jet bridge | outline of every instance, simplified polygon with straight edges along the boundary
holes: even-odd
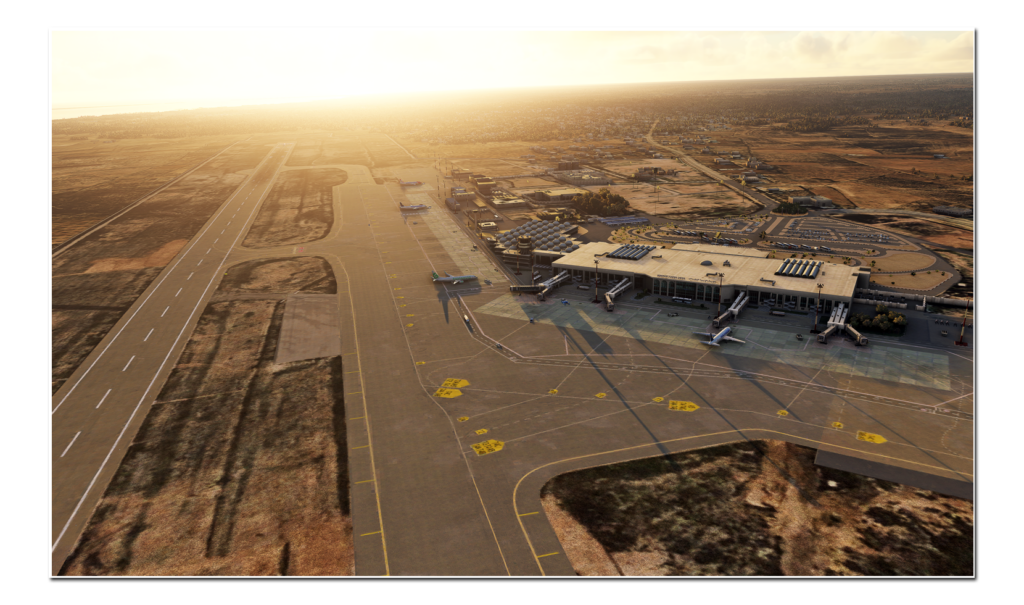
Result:
[[[624,278],[610,290],[605,293],[605,298],[606,310],[610,312],[614,310],[614,300],[623,292],[630,287],[632,281],[628,278]]]
[[[725,312],[720,317],[713,319],[713,327],[718,328],[723,323],[734,317],[738,317],[739,312],[744,308],[749,301],[749,297],[747,292],[742,292]]]
[[[539,285],[543,288],[536,294],[539,300],[544,301],[547,294],[551,291],[570,279],[570,275],[567,271],[563,271],[557,275],[547,280]]]

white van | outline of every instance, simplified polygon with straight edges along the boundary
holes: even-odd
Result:
[[[672,300],[677,303],[691,303],[693,299],[687,298],[677,297],[673,297]]]

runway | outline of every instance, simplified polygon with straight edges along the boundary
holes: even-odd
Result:
[[[289,156],[292,145],[277,145],[270,153],[133,305],[53,397],[51,415],[52,445],[52,568],[55,575],[77,539],[191,333],[205,304],[216,288],[232,247],[241,240],[280,168]]]

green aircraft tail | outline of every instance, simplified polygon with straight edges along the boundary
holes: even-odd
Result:
[[[436,272],[432,272],[432,275],[433,279],[439,279],[440,276]]]

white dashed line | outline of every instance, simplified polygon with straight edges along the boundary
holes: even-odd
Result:
[[[218,238],[216,239],[215,239],[213,243],[217,243],[218,240],[219,242],[219,238]]]
[[[227,226],[230,226],[231,222],[230,220],[227,224]]]
[[[64,456],[73,444],[79,435],[80,435],[81,431],[79,431],[73,438],[64,451],[61,455],[61,457],[65,457]]]
[[[177,297],[180,293],[182,290],[182,288],[178,288],[180,289],[176,292],[175,297]]]
[[[205,254],[209,254],[209,253],[212,249],[213,248],[209,248]]]
[[[223,230],[219,233],[222,234],[224,233],[224,230]]]
[[[190,280],[190,279],[194,273],[195,272],[191,272],[187,278],[186,281]]]
[[[144,342],[148,340],[149,336],[151,335],[154,330],[154,329],[150,328],[152,329],[146,334],[148,335],[144,338]]]
[[[202,259],[197,263],[197,267],[198,266],[202,263]]]
[[[130,364],[134,359],[135,356],[133,355],[129,360],[125,367],[123,368],[122,372],[126,371]]]
[[[162,313],[161,312],[161,317],[163,317],[167,311],[168,309],[169,311],[169,307],[168,305]]]
[[[109,394],[110,393],[112,389],[108,389],[95,408],[98,409]]]

